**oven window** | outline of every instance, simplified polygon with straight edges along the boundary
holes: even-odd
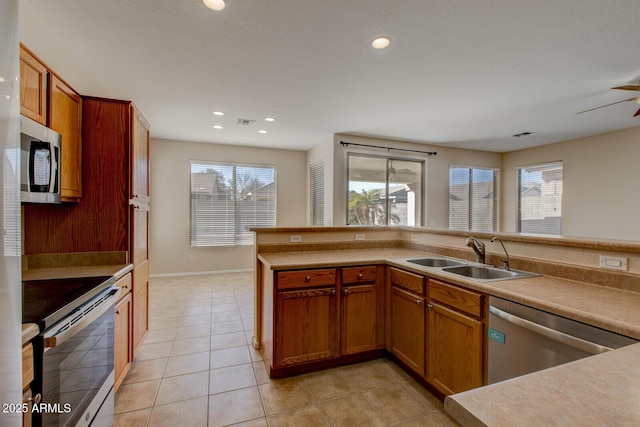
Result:
[[[113,354],[115,309],[111,307],[106,312],[65,342],[55,347],[45,348],[43,359],[42,402],[48,404],[42,414],[42,426],[75,426],[105,383],[109,380],[114,367]]]

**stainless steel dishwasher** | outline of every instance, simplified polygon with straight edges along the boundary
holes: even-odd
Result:
[[[558,365],[635,343],[637,340],[540,310],[496,297],[489,297],[488,362],[488,384],[494,383]]]

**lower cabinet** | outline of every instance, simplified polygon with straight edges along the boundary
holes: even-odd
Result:
[[[116,313],[115,319],[114,344],[114,364],[115,382],[114,389],[116,392],[129,370],[132,359],[132,329],[131,325],[132,309],[132,302],[131,293],[129,292],[117,302],[115,307]]]
[[[341,311],[341,354],[353,354],[376,349],[377,345],[377,312],[376,285],[375,284],[369,284],[349,286],[343,286],[342,290]]]
[[[482,295],[474,292],[434,280],[429,280],[428,328],[428,364],[427,381],[445,395],[449,395],[478,387],[483,385],[483,347],[484,325],[482,321]]]
[[[338,317],[337,306],[337,297],[335,287],[278,292],[276,298],[276,309],[279,314],[276,318],[276,344],[274,365],[279,366],[287,366],[333,358],[338,355],[337,336]]]
[[[115,306],[114,345],[114,365],[115,383],[114,390],[117,390],[128,372],[133,358],[132,345],[133,347],[132,308],[132,274],[129,273],[117,280],[116,285],[121,288],[121,294]]]
[[[418,294],[408,291],[396,286],[392,286],[391,290],[390,313],[390,321],[391,345],[390,352],[394,355],[408,367],[422,377],[425,373],[425,312],[424,297]]]

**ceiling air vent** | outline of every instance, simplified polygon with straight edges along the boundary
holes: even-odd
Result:
[[[246,119],[238,118],[237,117],[236,122],[238,125],[247,126],[252,126],[255,124],[256,120]]]
[[[532,132],[528,132],[527,131],[517,134],[513,135],[513,137],[520,137],[527,136],[532,134]]]

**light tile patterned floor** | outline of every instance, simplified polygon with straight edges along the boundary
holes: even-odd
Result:
[[[229,274],[150,279],[150,331],[116,397],[116,427],[211,426],[354,426],[456,426],[455,422],[444,413],[442,403],[389,360],[385,359],[279,380],[269,380],[260,355],[250,344],[253,333],[253,273]]]

